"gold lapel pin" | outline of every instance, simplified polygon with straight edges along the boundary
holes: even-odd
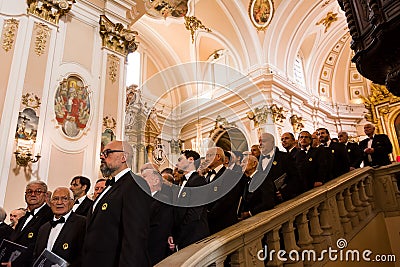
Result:
[[[351,149],[348,149],[348,152],[351,152]]]
[[[273,165],[277,165],[277,161],[273,161]]]
[[[68,243],[64,243],[63,245],[63,249],[66,250],[67,250],[69,246]]]
[[[28,234],[28,238],[33,238],[33,234],[34,236],[33,232],[31,232]]]
[[[311,158],[309,158],[310,163],[313,159]]]
[[[109,204],[105,203],[102,205],[102,209],[103,211],[107,209],[108,205]]]
[[[214,188],[214,192],[217,192],[218,191],[218,187],[216,185]]]
[[[182,195],[182,197],[185,197],[186,196],[186,192],[183,192]]]

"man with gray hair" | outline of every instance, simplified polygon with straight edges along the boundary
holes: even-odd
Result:
[[[5,212],[4,208],[0,207],[0,244],[3,239],[9,239],[9,237],[13,231],[13,228],[5,223],[4,220],[6,219],[7,215],[6,210]]]
[[[28,248],[22,259],[22,255],[13,262],[13,266],[29,266],[31,265],[34,247],[36,242],[39,229],[42,225],[51,219],[53,215],[51,209],[46,202],[46,193],[48,190],[46,183],[38,180],[36,181],[32,181],[27,184],[25,191],[25,200],[27,204],[27,213],[19,220],[15,230],[10,237],[10,241],[14,242],[27,247]]]

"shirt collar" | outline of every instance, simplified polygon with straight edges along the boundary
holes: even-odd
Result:
[[[217,174],[220,170],[221,170],[224,165],[222,164],[218,166],[214,169]]]
[[[56,219],[55,215],[54,217],[53,215],[53,220],[57,220],[61,218],[62,217],[64,217],[65,221],[66,222],[70,215],[71,215],[72,211],[71,209],[67,214],[61,216],[60,218]]]
[[[124,175],[130,171],[132,170],[129,168],[127,168],[123,170],[118,173],[118,174],[114,176],[115,178],[115,182],[116,182]]]
[[[193,172],[195,172],[195,170],[193,170],[185,174],[186,181],[187,179],[188,181]]]

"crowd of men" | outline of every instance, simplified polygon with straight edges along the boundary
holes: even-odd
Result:
[[[280,151],[275,145],[275,137],[271,134],[262,132],[258,144],[252,146],[250,151],[242,153],[226,151],[219,147],[209,148],[204,158],[191,149],[182,151],[174,170],[170,168],[159,171],[156,165],[149,163],[143,164],[139,175],[133,173],[129,167],[133,154],[132,148],[127,142],[115,141],[108,143],[100,154],[101,162],[100,170],[105,178],[96,181],[93,197],[88,197],[91,180],[83,176],[74,176],[69,187],[57,187],[50,196],[46,183],[42,181],[33,181],[27,184],[25,192],[26,209],[13,210],[10,216],[11,226],[4,223],[6,212],[0,208],[0,237],[27,247],[26,251],[14,260],[1,262],[2,266],[31,266],[45,248],[65,260],[72,266],[130,266],[153,266],[171,254],[204,238],[258,213],[271,209],[275,206],[361,166],[379,166],[391,164],[389,157],[393,147],[385,134],[375,134],[375,127],[369,123],[363,127],[368,138],[359,143],[349,142],[347,132],[339,132],[337,143],[331,138],[328,129],[320,128],[314,133],[303,131],[296,137],[288,132],[281,135],[281,142],[286,151]]]

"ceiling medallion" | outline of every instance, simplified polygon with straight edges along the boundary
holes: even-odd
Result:
[[[202,23],[197,17],[193,16],[184,16],[185,22],[185,26],[187,30],[190,30],[191,34],[192,44],[194,41],[194,36],[195,32],[199,29],[202,29],[206,31],[207,32],[212,32],[210,28],[205,27]]]
[[[258,31],[262,31],[266,29],[270,23],[273,17],[274,13],[274,4],[272,0],[251,0],[249,6],[249,11],[248,9],[250,19],[251,21]]]
[[[337,15],[338,17],[338,13],[328,12],[325,18],[323,18],[315,24],[318,25],[322,24],[326,27],[325,28],[324,32],[326,33],[328,29],[332,24],[334,22],[338,20]]]

